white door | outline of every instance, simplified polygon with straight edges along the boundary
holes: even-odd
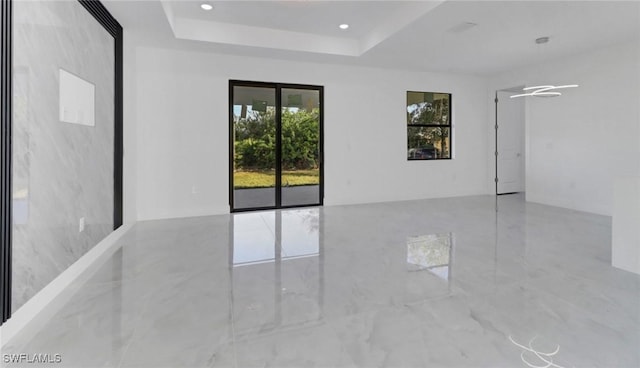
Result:
[[[524,98],[518,98],[513,99],[509,97],[515,93],[509,92],[499,91],[498,96],[497,123],[498,127],[497,134],[497,175],[498,181],[497,190],[497,194],[521,192],[525,191],[524,164]]]

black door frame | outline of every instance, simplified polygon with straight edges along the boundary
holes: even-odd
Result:
[[[241,212],[261,210],[322,206],[324,199],[324,87],[316,85],[293,84],[287,83],[263,82],[236,80],[229,80],[229,193],[229,203],[231,212]],[[234,87],[247,87],[270,88],[275,89],[276,96],[276,107],[275,111],[276,127],[276,178],[275,195],[276,197],[275,206],[245,208],[237,209],[234,208],[234,185],[233,181],[234,161],[234,146],[233,95]],[[314,90],[319,92],[319,170],[320,174],[319,183],[319,194],[318,203],[312,204],[292,205],[282,206],[282,174],[281,109],[281,93],[282,89],[295,89]]]
[[[1,0],[0,7],[0,32],[1,62],[2,68],[0,72],[0,156],[0,213],[1,217],[0,232],[0,325],[10,318],[11,314],[12,254],[11,255],[12,231],[12,145],[12,50],[12,33],[13,29],[12,0]]]
[[[12,73],[13,49],[13,0],[0,0],[0,38],[2,69],[0,71],[0,103],[1,107],[0,120],[0,212],[1,216],[0,229],[0,326],[11,317],[12,255],[12,131],[13,124],[12,113],[12,95],[13,77]],[[114,83],[114,194],[113,202],[114,210],[113,216],[114,230],[122,225],[123,217],[123,79],[123,30],[121,26],[99,0],[77,0],[114,39],[114,56],[115,60]]]

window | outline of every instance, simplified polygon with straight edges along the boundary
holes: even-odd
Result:
[[[426,92],[417,92],[407,91],[407,160],[424,160],[447,159],[451,159],[451,94],[446,93]]]

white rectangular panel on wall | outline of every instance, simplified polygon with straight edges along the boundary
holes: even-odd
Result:
[[[91,126],[95,126],[95,85],[77,76],[62,69],[59,69],[59,109],[60,121],[70,123]]]

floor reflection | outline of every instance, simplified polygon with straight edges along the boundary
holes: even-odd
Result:
[[[283,260],[302,257],[318,256],[320,247],[320,220],[318,208],[311,210],[301,210],[282,212],[278,212],[281,216],[281,239]]]
[[[450,294],[450,289],[452,274],[454,233],[444,233],[442,234],[432,234],[408,237],[407,240],[407,254],[406,258],[409,275],[407,285],[407,302],[414,303]],[[423,271],[426,271],[431,277],[426,278]]]
[[[407,241],[407,261],[410,270],[426,270],[443,279],[448,281],[450,274],[450,267],[453,245],[453,233],[447,233],[445,234],[432,234],[413,237],[409,237]]]
[[[231,251],[233,255],[233,267],[274,261],[276,245],[275,238],[275,212],[265,212],[263,213],[251,213],[236,215],[232,217],[233,225],[233,235]]]
[[[520,357],[523,363],[530,367],[547,367],[564,368],[564,367],[554,362],[555,355],[560,352],[560,346],[558,345],[544,352],[540,348],[532,346],[534,342],[538,337],[537,335],[530,339],[527,345],[522,344],[515,341],[512,336],[508,336],[508,339],[516,346],[522,350]]]
[[[324,295],[322,252],[320,237],[322,223],[320,209],[302,209],[238,214],[234,215],[231,222],[232,229],[230,246],[231,262],[230,266],[231,298],[231,312],[237,336],[247,336],[303,327],[321,321]]]

